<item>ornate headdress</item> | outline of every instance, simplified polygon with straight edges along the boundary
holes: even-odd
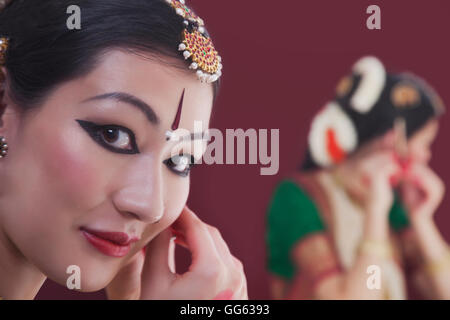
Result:
[[[222,74],[222,60],[205,30],[204,21],[189,8],[185,4],[185,0],[165,0],[176,12],[179,15],[184,18],[185,29],[182,31],[181,40],[178,49],[183,55],[186,60],[190,59],[191,63],[189,68],[196,71],[198,78],[203,82],[211,83],[217,81]],[[0,36],[0,65],[4,65],[5,61],[6,52],[9,42],[9,38]],[[12,0],[0,0],[0,10],[6,7]]]
[[[0,66],[3,66],[5,63],[6,52],[9,44],[9,38],[2,36],[0,36]],[[4,9],[12,0],[0,0],[0,11]]]
[[[423,80],[409,73],[393,74],[387,72],[381,61],[374,57],[364,57],[354,65],[352,74],[343,78],[337,86],[335,99],[331,101],[317,114],[312,122],[308,138],[308,149],[303,166],[304,170],[332,167],[344,160],[352,153],[367,142],[393,129],[398,120],[403,120],[405,127],[406,135],[410,136],[421,128],[432,118],[437,117],[445,111],[444,104],[436,92]]]
[[[9,38],[4,36],[0,35],[0,66],[4,66],[6,57],[6,52],[8,48],[9,44]],[[4,9],[12,0],[0,0],[0,11]]]
[[[189,68],[195,70],[198,77],[201,81],[211,83],[217,81],[222,74],[222,60],[215,48],[212,41],[206,32],[203,20],[185,5],[185,0],[164,0],[173,7],[177,14],[184,18],[185,29],[183,31],[181,37],[182,39],[177,50],[181,51],[186,60],[190,59],[191,63]]]
[[[9,39],[6,37],[0,37],[0,66],[2,66],[5,64],[5,60],[6,52],[8,48],[9,43]]]

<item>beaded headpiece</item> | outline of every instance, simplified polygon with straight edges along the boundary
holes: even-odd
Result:
[[[222,60],[215,48],[212,41],[206,32],[203,20],[189,8],[185,5],[185,0],[166,0],[167,3],[170,4],[177,14],[184,18],[185,29],[183,30],[180,43],[178,49],[183,55],[186,60],[190,59],[191,63],[189,67],[190,69],[195,70],[198,77],[201,81],[211,83],[217,81],[222,74]]]
[[[9,42],[9,38],[8,38],[4,36],[0,36],[0,66],[3,66],[5,63],[6,56],[6,52],[8,48]],[[0,11],[4,9],[12,0],[0,0]]]
[[[185,59],[191,61],[189,68],[196,71],[198,78],[203,82],[211,83],[217,81],[222,74],[222,60],[215,48],[212,41],[206,32],[204,22],[197,14],[187,7],[184,0],[165,0],[176,12],[179,15],[184,18],[185,29],[183,31],[181,37],[181,42],[177,50],[181,51]],[[5,61],[6,52],[9,43],[9,39],[5,37],[0,37],[0,65],[4,65]],[[0,10],[6,7],[12,0],[0,0]]]
[[[0,37],[0,66],[3,66],[5,63],[5,59],[6,51],[8,47],[9,41],[9,39],[5,37]]]
[[[439,117],[445,110],[442,100],[432,87],[419,77],[409,73],[389,73],[380,60],[374,57],[364,57],[355,63],[351,74],[343,78],[337,87],[334,99],[328,103],[313,119],[308,137],[308,148],[303,166],[303,170],[308,170],[331,167],[340,163],[366,143],[381,136],[394,128],[399,124],[406,137],[410,137],[427,123],[430,119]]]

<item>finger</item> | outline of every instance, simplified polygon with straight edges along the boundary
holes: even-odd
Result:
[[[220,231],[216,228],[208,225],[207,227],[210,233],[221,259],[225,264],[227,266],[231,268],[232,267],[234,268],[235,265],[233,260],[234,258],[231,253],[228,246],[222,236]]]
[[[443,182],[435,172],[428,167],[420,164],[413,164],[410,169],[407,173],[407,181],[419,189],[422,194],[424,198],[424,202],[428,204],[432,207],[438,205],[441,201],[445,192],[445,186]]]
[[[240,292],[246,280],[241,261],[234,257],[231,253],[228,246],[221,235],[220,231],[216,228],[211,226],[207,226],[210,232],[221,257],[225,272],[222,279],[224,288],[231,289],[234,293],[232,296],[236,298],[241,296]]]
[[[245,280],[241,289],[237,292],[235,300],[248,300],[248,293],[246,280]]]
[[[401,195],[403,203],[405,204],[408,210],[413,210],[418,207],[423,200],[424,196],[423,192],[420,192],[418,188],[414,185],[410,183],[404,183],[401,188]]]
[[[154,239],[147,245],[146,254],[142,275],[142,284],[151,284],[151,286],[158,285],[164,286],[169,284],[174,279],[174,275],[171,271],[169,264],[170,245],[172,237],[170,230],[164,230]]]
[[[209,270],[214,267],[221,261],[213,239],[208,229],[206,224],[201,221],[191,210],[185,207],[179,218],[172,226],[176,231],[182,234],[189,251],[191,252],[192,259],[192,263],[189,269],[190,272],[203,272]]]
[[[174,241],[177,238],[173,237],[172,236],[169,245],[169,252],[168,261],[169,269],[174,275],[176,272],[175,253],[175,247],[176,245]]]
[[[424,191],[431,191],[445,188],[444,187],[444,184],[438,175],[430,168],[426,166],[418,164],[412,164],[411,169],[412,177],[415,179],[418,185],[423,187]]]
[[[239,271],[240,279],[240,283],[235,295],[235,300],[248,300],[247,287],[247,281],[242,263],[238,259],[234,258],[236,267]]]
[[[371,176],[373,180],[376,187],[381,188],[391,188],[393,183],[394,183],[393,179],[399,179],[401,172],[401,167],[397,164],[393,162],[384,162],[379,165],[376,169],[372,169]]]

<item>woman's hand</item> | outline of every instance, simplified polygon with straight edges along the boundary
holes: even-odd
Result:
[[[433,218],[432,217],[442,201],[445,191],[445,186],[443,182],[428,166],[414,162],[405,172],[401,186],[401,193],[403,202],[407,208],[411,219]]]
[[[381,151],[374,154],[364,156],[357,159],[347,170],[347,175],[353,175],[356,179],[350,177],[349,181],[354,181],[350,186],[350,192],[360,199],[366,209],[369,213],[373,213],[380,216],[387,216],[393,203],[393,183],[398,178],[401,173],[401,168],[393,155],[392,151]]]
[[[150,242],[146,249],[146,255],[137,254],[133,261],[118,274],[107,290],[109,298],[117,299],[119,295],[114,295],[114,292],[123,292],[122,297],[131,299],[184,300],[210,300],[214,299],[229,300],[239,300],[248,299],[246,280],[242,264],[239,260],[232,256],[226,244],[222,238],[218,230],[204,223],[189,209],[185,208],[179,218],[173,226],[174,231],[165,230]],[[175,242],[191,251],[192,257],[192,263],[187,272],[180,275],[172,272],[174,257],[174,245],[172,240],[174,233],[177,237]],[[139,289],[135,288],[139,283]]]

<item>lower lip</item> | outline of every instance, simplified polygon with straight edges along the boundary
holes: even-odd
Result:
[[[131,244],[125,245],[119,245],[110,241],[100,238],[84,230],[81,231],[85,237],[90,243],[92,245],[98,250],[102,253],[106,255],[111,257],[120,258],[126,256],[129,252],[131,248]]]

